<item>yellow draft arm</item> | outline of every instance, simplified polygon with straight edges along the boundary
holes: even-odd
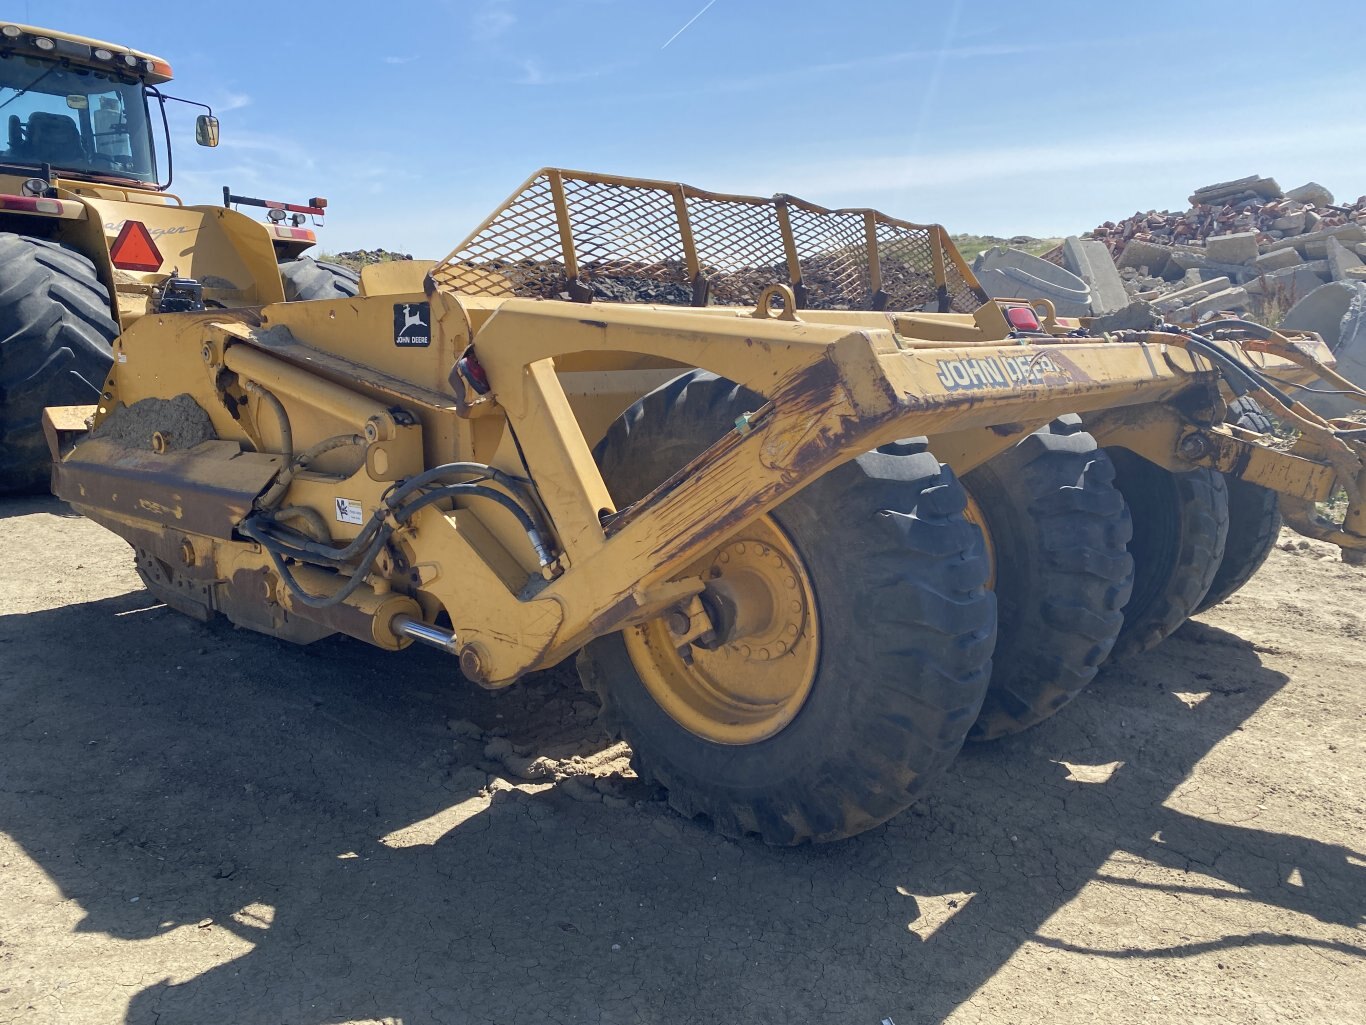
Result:
[[[702,586],[670,580],[699,555],[835,466],[869,449],[901,437],[1010,425],[1022,431],[1063,413],[1163,403],[1192,388],[1213,388],[1218,376],[1206,360],[1166,341],[1055,340],[1042,344],[904,349],[892,331],[747,318],[701,318],[688,312],[509,299],[476,333],[473,346],[492,387],[491,394],[524,446],[544,503],[566,554],[558,574],[530,599],[461,585],[461,560],[480,557],[446,515],[424,515],[409,539],[415,563],[452,566],[426,586],[446,608],[469,656],[462,664],[483,682],[496,685],[559,660],[590,639],[657,614]],[[595,350],[655,354],[717,372],[765,396],[755,414],[632,507],[612,516],[604,485],[547,361],[558,355]],[[511,625],[534,622],[539,640],[533,645]]]

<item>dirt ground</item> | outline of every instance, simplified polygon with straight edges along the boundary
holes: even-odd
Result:
[[[1324,545],[1277,552],[1253,584],[1150,654],[1104,672],[1086,694],[1048,723],[1016,738],[967,750],[929,800],[886,826],[839,845],[788,850],[722,839],[679,817],[626,771],[621,748],[606,748],[568,666],[493,697],[462,681],[452,659],[427,649],[391,657],[338,638],[300,649],[220,624],[202,626],[156,604],[138,584],[125,544],[49,499],[0,502],[0,1023],[315,1025],[326,1023],[944,1023],[1358,1023],[1366,1020],[1366,771],[1362,703],[1366,672],[1366,573],[1344,567]]]

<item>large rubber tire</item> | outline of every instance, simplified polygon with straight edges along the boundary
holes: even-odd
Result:
[[[119,330],[111,314],[109,295],[88,258],[51,241],[10,233],[0,233],[0,494],[45,490],[50,478],[50,459],[40,423],[45,406],[96,403],[113,359],[111,345]]]
[[[1224,601],[1248,582],[1266,561],[1277,540],[1282,523],[1278,493],[1235,477],[1225,477],[1228,494],[1229,524],[1224,554],[1209,590],[1195,611],[1201,612]],[[1226,421],[1242,428],[1268,435],[1274,428],[1274,421],[1255,400],[1244,398],[1230,403]]]
[[[1123,611],[1133,587],[1133,560],[1127,549],[1132,528],[1126,502],[1114,485],[1114,467],[1077,416],[1059,418],[965,476],[963,483],[981,515],[994,563],[999,629],[991,682],[982,710],[969,735],[969,740],[988,740],[1022,730],[1052,715],[1081,692],[1107,658],[1124,623]]]
[[[327,300],[356,297],[359,291],[359,275],[351,269],[341,265],[306,257],[280,262],[279,267],[286,301]]]
[[[578,664],[583,683],[601,697],[605,729],[631,743],[637,773],[666,787],[670,804],[685,816],[707,815],[719,832],[731,836],[756,834],[772,845],[837,840],[871,828],[905,809],[955,757],[986,693],[995,636],[995,598],[985,587],[987,564],[981,532],[964,518],[965,495],[950,471],[927,452],[922,438],[885,446],[842,465],[784,502],[771,515],[799,555],[813,586],[822,645],[810,692],[790,723],[768,738],[742,745],[716,743],[684,728],[648,693],[619,633],[593,641],[581,653]],[[623,505],[637,499],[722,435],[737,416],[762,404],[757,396],[711,374],[694,370],[642,398],[613,425],[597,452],[614,500]]]
[[[1114,648],[1114,657],[1126,657],[1152,648],[1168,637],[1194,613],[1209,590],[1223,557],[1229,527],[1228,494],[1223,474],[1206,469],[1172,473],[1124,448],[1107,449],[1116,470],[1116,484],[1130,508],[1134,532],[1129,548],[1136,564],[1132,597],[1124,610],[1125,622]]]

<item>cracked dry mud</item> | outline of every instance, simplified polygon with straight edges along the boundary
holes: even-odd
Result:
[[[301,649],[217,624],[204,627],[159,606],[140,588],[124,543],[49,499],[0,503],[0,1023],[315,1025],[326,1023],[868,1023],[1344,1023],[1366,1021],[1366,770],[1361,711],[1366,672],[1366,579],[1319,545],[1277,551],[1253,584],[1148,655],[1111,669],[1057,718],[1017,738],[967,750],[929,800],[886,826],[843,844],[787,851],[723,839],[677,816],[629,773],[624,749],[601,740],[568,664],[496,697],[462,683],[451,660],[427,650],[392,657],[340,639]]]

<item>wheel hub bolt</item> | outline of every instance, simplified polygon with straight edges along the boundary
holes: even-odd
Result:
[[[1208,443],[1204,437],[1198,434],[1191,434],[1182,439],[1179,445],[1180,454],[1188,459],[1198,459],[1206,455],[1209,449]]]

